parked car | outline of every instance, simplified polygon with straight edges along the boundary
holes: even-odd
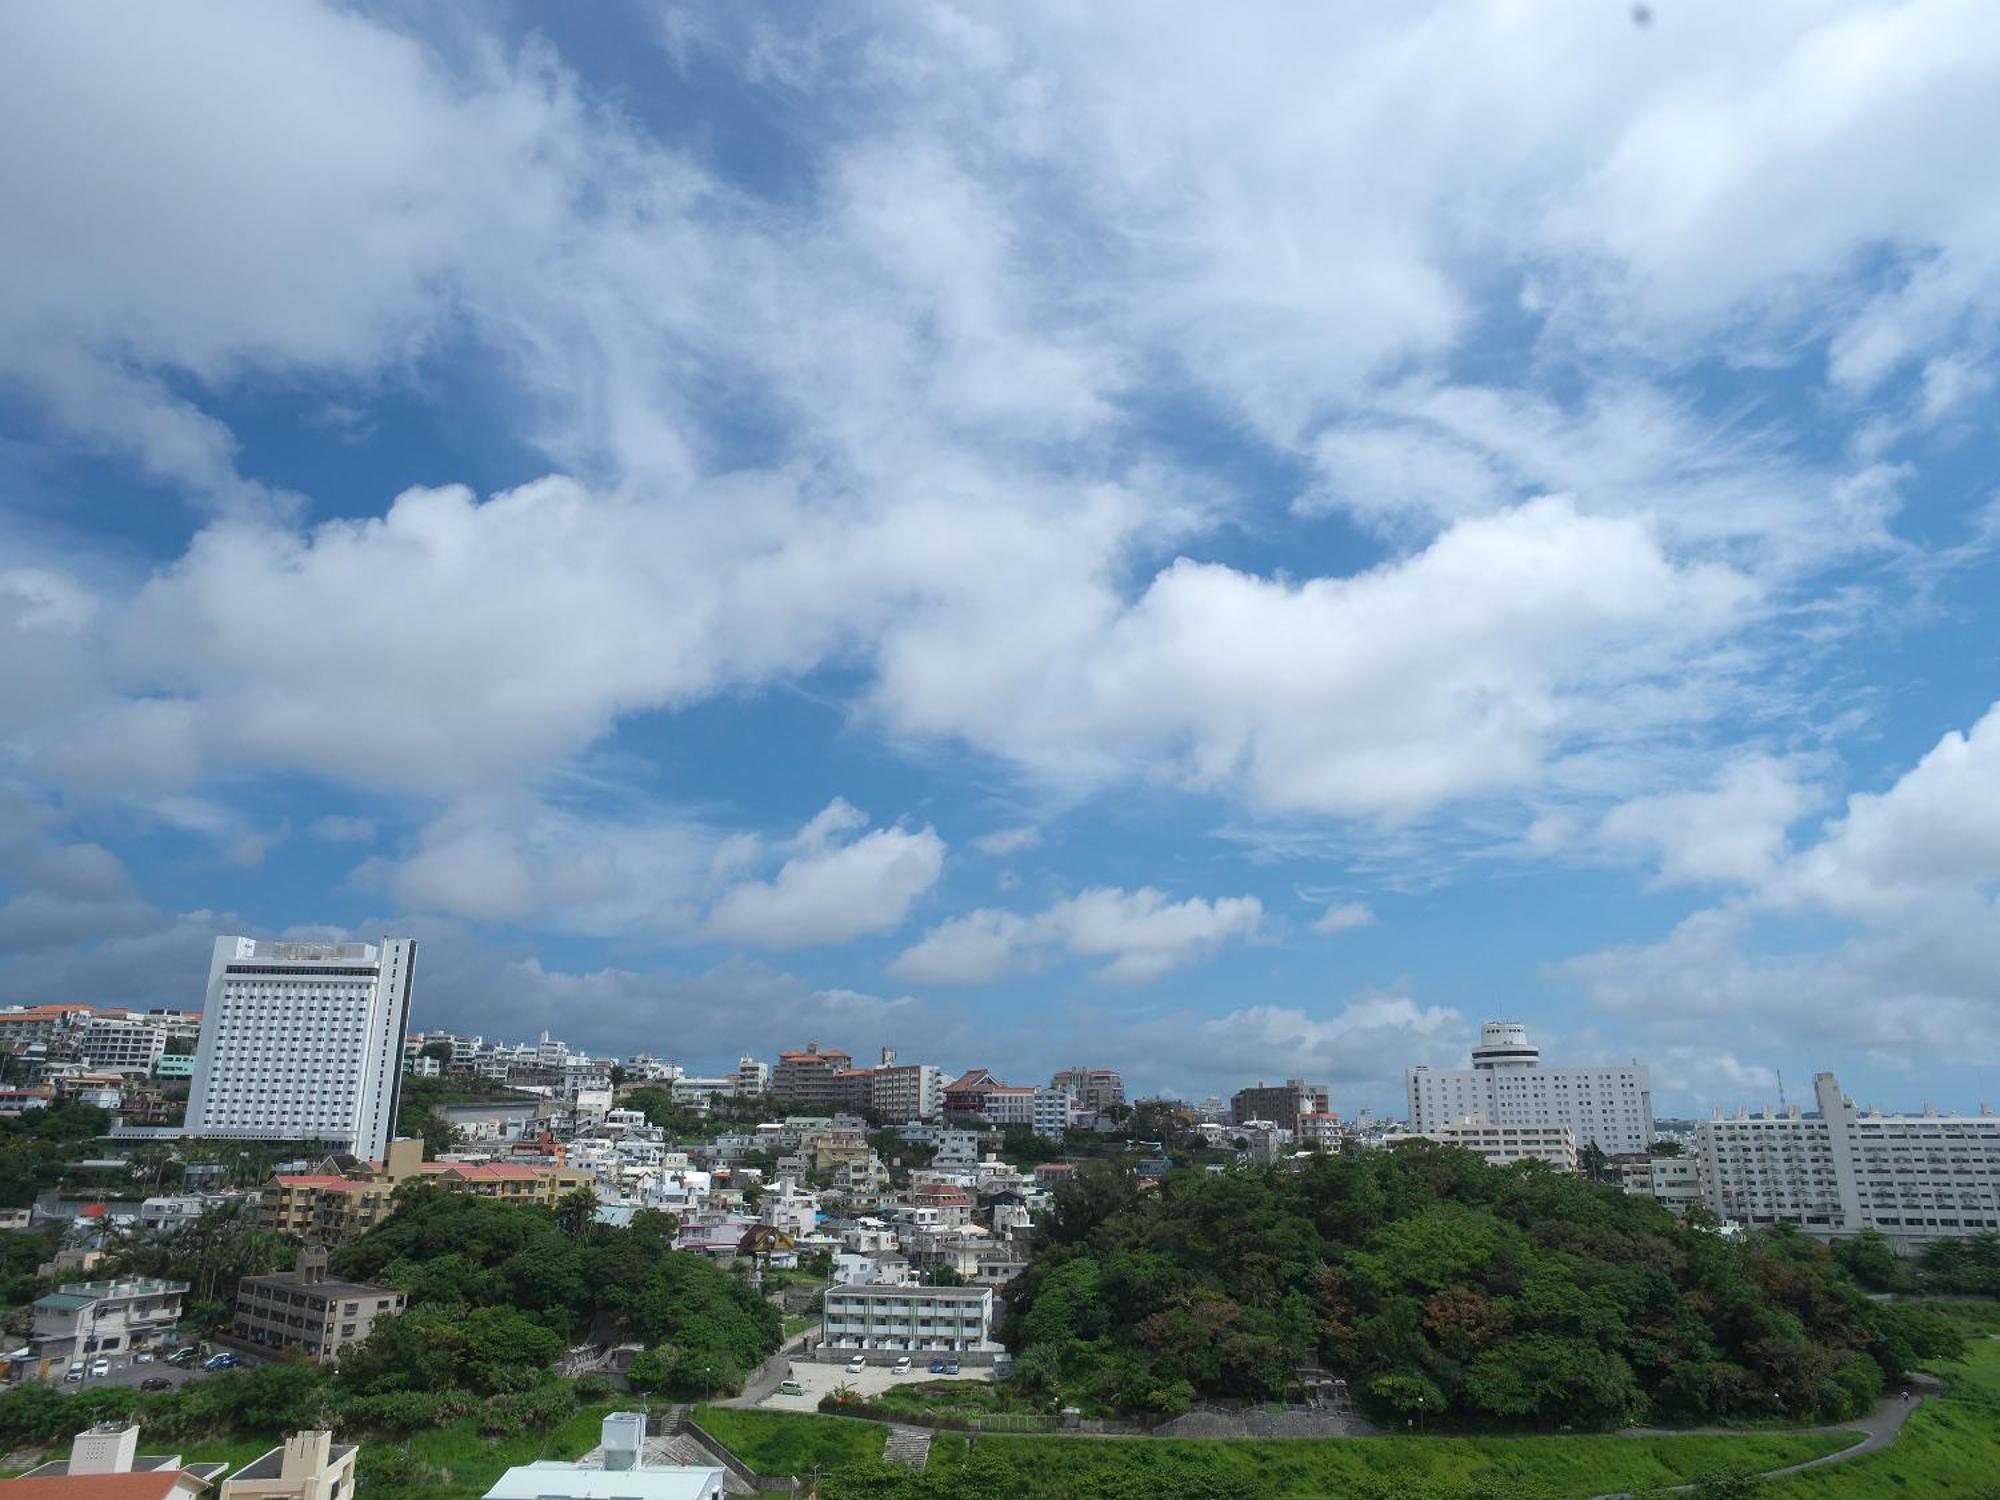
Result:
[[[93,1362],[90,1368],[90,1374],[95,1378],[100,1378],[106,1376],[110,1373],[110,1364],[107,1359],[99,1358]]]
[[[153,1376],[140,1381],[138,1389],[144,1392],[151,1392],[172,1389],[173,1382],[165,1377]]]
[[[806,1394],[800,1381],[787,1379],[781,1382],[777,1389],[777,1394],[782,1396],[801,1397]]]
[[[863,1372],[866,1367],[865,1357],[857,1354],[849,1360],[845,1368],[848,1374],[858,1374]]]
[[[929,1366],[929,1372],[933,1374],[941,1374],[946,1373],[946,1362],[941,1359],[936,1359],[931,1362]]]
[[[902,1376],[910,1373],[912,1366],[912,1362],[909,1357],[905,1356],[899,1358],[895,1363],[892,1373],[897,1376]]]
[[[960,1362],[956,1360],[944,1361],[944,1373],[951,1376],[956,1376],[960,1374]]]
[[[85,1372],[85,1366],[80,1360],[69,1365],[63,1378],[65,1383],[82,1382]]]
[[[241,1362],[239,1356],[228,1350],[212,1356],[201,1364],[203,1369],[213,1371],[237,1367]]]
[[[135,1353],[132,1360],[135,1365],[148,1364],[154,1362],[155,1356],[150,1352],[142,1352]]]
[[[185,1346],[174,1350],[165,1357],[165,1362],[170,1365],[184,1368],[194,1364],[198,1356],[198,1350],[191,1346]]]

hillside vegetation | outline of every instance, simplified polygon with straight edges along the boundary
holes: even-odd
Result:
[[[1393,1149],[1314,1158],[1303,1169],[1173,1174],[1143,1193],[1129,1173],[1089,1169],[1061,1190],[1040,1254],[1010,1291],[1006,1336],[1023,1386],[1102,1409],[1178,1412],[1198,1397],[1281,1398],[1309,1364],[1346,1378],[1358,1403],[1380,1419],[1427,1429],[1611,1428],[1633,1421],[1839,1420],[1860,1412],[1919,1358],[1956,1355],[1960,1336],[1937,1312],[1873,1303],[1827,1248],[1791,1232],[1731,1237],[1678,1223],[1655,1203],[1530,1163],[1499,1170],[1460,1150],[1415,1143]]]

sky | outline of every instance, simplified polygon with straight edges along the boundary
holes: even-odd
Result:
[[[1484,1018],[1525,1020],[1553,1062],[1646,1061],[1661,1115],[1799,1099],[1829,1069],[1864,1103],[1970,1109],[2000,1096],[2000,510],[1993,481],[2000,325],[2000,12],[1982,2],[1332,4],[351,5],[260,3],[0,8],[0,1002],[198,1005],[214,935],[418,937],[417,1023],[716,1066],[808,1041],[1033,1081],[1072,1062],[1123,1068],[1133,1090],[1196,1097],[1299,1074],[1330,1085],[1335,1109],[1400,1112],[1405,1065],[1460,1065]]]

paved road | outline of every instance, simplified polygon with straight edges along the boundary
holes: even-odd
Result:
[[[785,1379],[793,1358],[817,1332],[815,1328],[803,1331],[784,1341],[749,1380],[740,1394],[714,1403],[719,1406],[736,1407],[756,1406],[775,1393],[778,1385]]]
[[[1780,1477],[1853,1459],[1885,1447],[1895,1439],[1914,1410],[1930,1395],[1942,1390],[1944,1382],[1922,1374],[1911,1376],[1906,1389],[1886,1395],[1867,1416],[1844,1423],[1825,1426],[1780,1430],[1786,1435],[1807,1435],[1819,1433],[1862,1433],[1864,1439],[1834,1452],[1800,1463],[1765,1472],[1763,1478]],[[1620,1435],[1631,1437],[1711,1435],[1743,1436],[1747,1429],[1710,1427],[1685,1429],[1627,1428]],[[1628,1491],[1598,1496],[1592,1500],[1632,1500]],[[1679,1493],[1694,1489],[1693,1484],[1665,1488],[1657,1493]]]

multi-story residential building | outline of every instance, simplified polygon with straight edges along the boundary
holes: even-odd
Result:
[[[382,1159],[396,1117],[416,955],[413,939],[386,939],[382,944],[273,942],[232,936],[216,940],[186,1119],[187,1135],[241,1139],[325,1141],[368,1159]]]
[[[402,1312],[407,1294],[395,1289],[327,1278],[325,1250],[310,1246],[301,1252],[294,1271],[246,1277],[239,1281],[232,1333],[237,1340],[263,1349],[301,1350],[313,1362],[337,1356],[341,1350],[367,1338],[376,1319]]]
[[[1541,1160],[1561,1171],[1576,1172],[1578,1165],[1578,1147],[1574,1133],[1567,1124],[1545,1123],[1496,1125],[1479,1120],[1439,1126],[1429,1132],[1430,1138],[1474,1152],[1493,1166],[1506,1166],[1522,1160]]]
[[[1310,1085],[1301,1079],[1292,1079],[1279,1086],[1267,1086],[1260,1081],[1255,1087],[1238,1091],[1231,1100],[1230,1123],[1240,1127],[1260,1120],[1274,1124],[1297,1137],[1299,1116],[1307,1114],[1323,1114],[1329,1110],[1329,1095],[1326,1087]]]
[[[2000,1119],[1992,1115],[1889,1115],[1859,1112],[1829,1072],[1815,1076],[1816,1118],[1794,1108],[1785,1114],[1702,1121],[1696,1128],[1696,1150],[1704,1203],[1720,1217],[1753,1225],[1790,1221],[1818,1234],[1841,1235],[1873,1229],[1906,1244],[2000,1230]]]
[[[852,1070],[852,1057],[847,1053],[831,1049],[821,1052],[817,1042],[809,1042],[804,1050],[782,1052],[772,1076],[771,1095],[778,1104],[788,1107],[815,1105],[847,1105],[851,1086],[838,1076]]]
[[[1593,1146],[1608,1155],[1648,1150],[1654,1126],[1648,1070],[1638,1062],[1606,1067],[1543,1067],[1523,1024],[1503,1021],[1486,1023],[1468,1069],[1409,1068],[1406,1074],[1410,1129],[1425,1134],[1441,1126],[1477,1121],[1493,1124],[1562,1124],[1570,1126],[1580,1148]]]
[[[79,1028],[77,1046],[83,1060],[91,1067],[152,1072],[167,1043],[168,1032],[144,1022],[107,1016],[93,1016]]]
[[[393,1213],[395,1189],[414,1177],[447,1191],[550,1208],[576,1188],[594,1188],[594,1173],[574,1167],[421,1160],[422,1141],[409,1137],[391,1141],[382,1163],[346,1163],[330,1160],[313,1173],[277,1175],[263,1186],[258,1205],[260,1227],[332,1246],[366,1231]]]
[[[1647,1155],[1628,1158],[1621,1166],[1621,1182],[1625,1193],[1652,1197],[1677,1215],[1684,1214],[1688,1208],[1702,1201],[1699,1157],[1691,1155]]]
[[[335,1444],[328,1430],[307,1430],[298,1432],[231,1475],[221,1484],[216,1500],[340,1500],[353,1494],[355,1487],[354,1473],[359,1449],[355,1444]]]
[[[1018,1125],[1032,1127],[1035,1122],[1035,1101],[1037,1090],[1033,1087],[1000,1085],[996,1083],[988,1086],[984,1092],[984,1104],[981,1112],[987,1120],[998,1126]]]
[[[746,1054],[739,1057],[737,1069],[732,1076],[737,1097],[759,1097],[772,1092],[772,1070],[770,1064]]]
[[[843,1284],[828,1288],[823,1300],[822,1343],[830,1347],[861,1350],[908,1351],[969,1351],[983,1348],[990,1340],[994,1296],[991,1287],[921,1287]]]
[[[998,1084],[988,1069],[974,1067],[945,1085],[943,1107],[948,1114],[981,1115],[985,1113],[987,1091]]]
[[[192,1079],[195,1056],[190,1052],[163,1051],[155,1060],[152,1073],[156,1080]]]
[[[1087,1109],[1067,1087],[1051,1087],[1033,1090],[1031,1099],[1032,1127],[1037,1135],[1047,1139],[1060,1140],[1080,1116],[1088,1118],[1097,1112]]]
[[[0,1008],[0,1050],[37,1043],[46,1044],[67,1040],[75,1027],[85,1022],[95,1014],[93,1007],[51,1004]]]
[[[150,1196],[142,1202],[138,1216],[141,1228],[156,1234],[172,1234],[195,1223],[212,1207],[218,1206],[227,1200],[220,1197],[208,1197],[192,1194]]]
[[[105,1281],[62,1283],[57,1290],[32,1303],[32,1329],[29,1348],[34,1360],[43,1365],[64,1363],[82,1356],[146,1350],[170,1336],[181,1317],[188,1284],[152,1278],[131,1278]]]
[[[1097,1114],[1125,1102],[1125,1091],[1121,1074],[1116,1070],[1086,1067],[1078,1065],[1056,1073],[1051,1082],[1051,1088],[1070,1092],[1088,1113]]]
[[[935,1118],[942,1112],[944,1081],[938,1067],[926,1064],[896,1064],[893,1053],[885,1052],[883,1064],[868,1072],[867,1106],[884,1124],[898,1124]]]

